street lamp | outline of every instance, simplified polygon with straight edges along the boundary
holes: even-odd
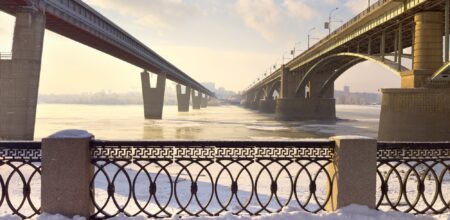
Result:
[[[332,14],[339,9],[337,6],[336,8],[332,10],[329,14],[329,18],[328,22],[325,22],[325,29],[328,29],[329,31],[329,36],[331,33],[331,25],[332,19],[331,21],[332,17]]]
[[[293,47],[293,48],[290,52],[294,59],[295,56],[296,48],[296,46],[301,44],[300,40],[299,42],[296,42]]]
[[[310,47],[310,42],[311,36],[311,32],[317,28],[314,27],[312,28],[308,31],[308,50]]]
[[[288,52],[289,51],[285,51],[282,56],[282,63],[284,66],[285,62],[285,56]]]

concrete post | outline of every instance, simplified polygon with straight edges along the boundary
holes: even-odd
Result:
[[[42,211],[51,214],[61,214],[65,216],[72,217],[78,215],[88,218],[94,213],[94,206],[90,198],[90,182],[94,173],[94,167],[91,163],[90,142],[93,136],[85,131],[70,130],[59,132],[42,140],[42,168],[41,201]]]
[[[201,108],[207,108],[208,104],[208,99],[209,99],[207,95],[205,93],[203,96],[202,94],[201,101]]]
[[[293,78],[292,75],[287,68],[286,69],[284,65],[282,67],[281,79],[280,88],[280,98],[291,98],[294,96],[296,87],[296,83]]]
[[[42,53],[46,19],[44,13],[36,9],[23,9],[16,14],[12,53],[12,60],[1,62],[0,73],[0,139],[20,139],[29,140],[33,139],[35,122],[38,92]]]
[[[191,92],[191,88],[190,86],[186,86],[185,93],[182,93],[181,85],[179,83],[176,87],[177,96],[178,106],[178,111],[181,112],[189,112],[189,108]]]
[[[157,80],[157,84],[155,88],[151,88],[150,83],[149,72],[145,71],[141,73],[142,89],[143,96],[144,112],[146,119],[162,119],[163,108],[164,102],[164,94],[165,90],[166,74],[158,74]]]
[[[200,109],[201,107],[201,94],[199,91],[197,95],[195,95],[195,90],[192,90],[192,99],[193,109],[196,110]]]
[[[375,208],[376,202],[376,196],[377,144],[376,140],[358,136],[352,137],[339,136],[330,138],[331,140],[335,141],[335,152],[333,158],[333,163],[327,169],[333,179],[333,182],[331,187],[332,191],[331,197],[326,206],[327,211],[333,211],[351,204],[355,204],[367,206],[370,208]]]

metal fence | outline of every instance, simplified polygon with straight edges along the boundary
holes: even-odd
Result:
[[[378,143],[377,190],[377,208],[383,210],[394,210],[407,213],[420,214],[438,214],[450,212],[450,143]]]
[[[239,215],[257,215],[281,211],[284,206],[296,207],[309,212],[319,212],[324,210],[332,192],[329,188],[333,178],[329,168],[334,154],[334,142],[328,141],[263,142],[191,141],[92,141],[91,148],[92,163],[95,169],[91,182],[91,198],[96,210],[91,218],[108,218],[123,213],[128,216],[145,215],[149,217],[192,216],[214,216],[229,211]],[[379,143],[377,154],[377,196],[376,207],[380,210],[394,210],[407,213],[420,214],[437,214],[450,212],[450,143]],[[26,218],[34,217],[41,213],[41,142],[0,142],[0,215],[11,214]]]
[[[0,142],[0,215],[5,214],[11,214],[19,216],[22,218],[30,218],[36,215],[40,214],[40,197],[41,159],[41,143],[37,142]]]
[[[92,218],[112,217],[124,212],[128,216],[145,215],[149,217],[169,217],[173,215],[190,216],[215,216],[227,211],[240,215],[256,215],[280,211],[285,206],[295,206],[309,212],[317,212],[323,210],[330,197],[330,192],[327,188],[332,179],[326,168],[330,164],[334,150],[334,142],[327,141],[317,142],[229,142],[225,141],[211,142],[182,141],[178,142],[156,142],[151,141],[141,142],[104,142],[94,141],[92,149],[92,162],[96,168],[91,184],[92,198],[96,211]]]

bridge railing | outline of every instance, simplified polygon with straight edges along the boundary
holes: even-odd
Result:
[[[12,52],[0,52],[0,60],[11,60],[12,58]]]
[[[41,171],[41,142],[6,142],[0,141],[0,215],[4,214],[4,213],[16,215],[22,218],[31,218],[41,213],[40,211],[41,203],[40,199]]]
[[[79,167],[91,166],[93,170],[84,186],[88,195],[82,204],[91,204],[90,218],[108,218],[122,214],[129,216],[143,215],[148,217],[193,216],[214,216],[230,211],[238,215],[258,215],[276,212],[287,206],[310,212],[320,212],[339,208],[340,198],[345,197],[354,203],[359,204],[357,192],[360,182],[376,176],[376,189],[361,189],[366,193],[361,198],[368,198],[373,191],[373,200],[368,206],[382,210],[396,210],[401,212],[417,214],[437,214],[450,212],[450,143],[378,143],[378,147],[374,144],[376,154],[367,154],[373,146],[364,139],[353,141],[344,139],[340,140],[258,141],[105,141],[86,141],[87,159],[76,158]],[[49,146],[48,142],[42,143],[46,147],[41,150],[41,142],[0,142],[0,213],[17,215],[22,218],[31,218],[48,209],[47,201],[41,200],[41,189],[52,187],[51,192],[60,195],[57,191],[70,191],[79,186],[81,176],[69,176],[67,180],[52,180],[66,185],[56,185],[48,181],[41,186],[41,173],[47,169],[64,173],[75,166],[64,160],[59,162],[49,156],[53,151],[64,154],[59,146]],[[371,168],[371,160],[378,162],[372,166],[376,173],[357,172],[361,162]],[[81,199],[77,193],[75,197],[59,198],[58,203]],[[69,144],[63,140],[58,142],[61,146]],[[54,164],[40,164],[45,160]],[[56,166],[57,170],[47,166]],[[56,195],[42,195],[49,197]]]
[[[113,217],[122,212],[129,216],[143,215],[151,217],[170,217],[174,215],[195,216],[215,216],[228,211],[238,215],[258,215],[266,213],[279,212],[285,206],[295,207],[310,212],[323,211],[331,196],[326,187],[331,184],[332,176],[325,167],[330,166],[334,148],[334,142],[327,141],[269,142],[228,142],[224,141],[186,142],[93,142],[92,155],[92,162],[96,168],[90,187],[96,191],[91,196],[96,209],[94,218]]]
[[[377,169],[377,208],[381,210],[394,210],[402,212],[417,214],[438,214],[450,212],[450,142],[444,143],[379,143],[377,155],[378,164]]]

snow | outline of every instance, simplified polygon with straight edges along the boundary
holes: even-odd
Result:
[[[49,138],[61,139],[64,138],[90,138],[94,137],[93,135],[88,132],[84,130],[70,129],[66,129],[68,130],[63,130],[55,133],[49,136]]]
[[[450,220],[450,214],[435,216],[415,216],[411,214],[406,214],[392,211],[386,212],[378,211],[370,209],[368,207],[356,205],[351,205],[334,212],[315,214],[309,213],[293,209],[288,207],[284,208],[282,212],[274,214],[270,214],[256,217],[242,216],[234,216],[229,212],[217,217],[183,217],[183,219],[202,220],[214,219],[219,220],[248,220],[252,219],[259,220],[330,220],[376,220],[380,219],[387,220]],[[71,220],[71,219],[60,215],[55,215],[43,214],[35,219],[40,220]],[[148,218],[142,216],[134,217],[127,217],[122,214],[114,218],[110,218],[113,220],[144,220]],[[19,220],[20,218],[12,216],[1,216],[0,220]],[[72,219],[74,220],[85,220],[81,217],[77,216]],[[170,219],[179,219],[178,215]]]
[[[352,140],[359,139],[374,139],[372,138],[363,136],[353,135],[342,135],[340,136],[336,136],[329,138],[332,139],[341,139],[341,140],[343,139],[348,140],[348,139]]]

